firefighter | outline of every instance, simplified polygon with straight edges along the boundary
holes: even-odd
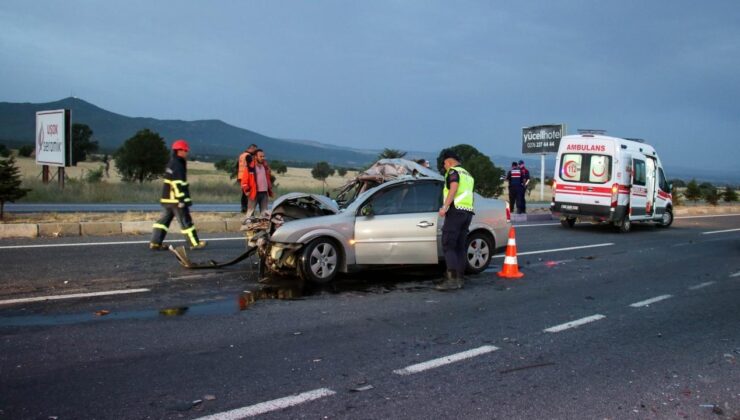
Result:
[[[163,210],[159,219],[153,226],[152,238],[149,245],[150,249],[155,250],[166,249],[163,242],[173,219],[176,215],[181,227],[181,232],[186,236],[190,249],[201,249],[206,246],[206,242],[199,239],[188,208],[192,205],[188,187],[186,161],[189,150],[189,145],[185,140],[179,139],[172,144],[172,156],[169,161],[165,172],[162,196],[160,200]]]
[[[244,184],[243,179],[247,174],[248,168],[258,147],[256,144],[250,144],[248,148],[239,156],[237,167],[237,180],[240,186]],[[241,198],[241,212],[246,214],[248,207],[248,192],[246,192],[240,188]]]
[[[442,154],[445,172],[445,181],[443,193],[443,205],[439,210],[439,216],[445,218],[442,230],[442,242],[447,268],[444,280],[435,287],[439,290],[447,290],[463,288],[464,282],[464,273],[467,266],[466,243],[469,228],[474,212],[474,179],[465,169],[460,166],[460,159],[454,151],[447,149]]]
[[[507,172],[506,179],[508,183],[509,197],[509,209],[513,214],[518,207],[519,196],[522,185],[521,172],[517,162],[512,162],[511,169]]]

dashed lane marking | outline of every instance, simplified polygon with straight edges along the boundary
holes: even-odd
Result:
[[[128,241],[106,242],[96,242],[74,243],[50,244],[28,245],[0,246],[0,250],[5,249],[18,249],[41,248],[69,247],[92,246],[130,245],[137,244],[147,244],[150,242],[148,241]],[[235,237],[231,238],[204,238],[208,241],[217,241],[244,240],[244,237]],[[167,243],[174,242],[186,242],[183,238],[182,240],[168,240]]]
[[[710,282],[706,282],[702,283],[689,287],[689,290],[697,290],[711,285],[715,284],[715,281],[708,281]]]
[[[653,303],[654,303],[674,297],[670,294],[666,294],[638,302],[630,304],[629,306],[635,308],[647,306]]]
[[[84,293],[61,295],[56,295],[36,297],[5,300],[0,301],[0,305],[34,302],[53,300],[80,298],[103,296],[148,292],[151,290],[146,288],[139,289],[131,289]]]
[[[563,331],[568,329],[577,327],[582,325],[600,320],[606,318],[606,316],[599,314],[594,315],[590,316],[555,326],[543,330],[544,332],[555,333]]]
[[[705,235],[716,234],[720,233],[724,233],[740,231],[740,228],[736,229],[732,229],[713,231],[703,232],[700,234]]]
[[[740,272],[736,272],[736,273],[730,275],[729,277],[733,278],[736,277],[740,277]]]
[[[260,403],[250,406],[240,408],[199,418],[195,420],[226,420],[239,419],[256,416],[262,414],[283,409],[326,397],[331,396],[337,393],[329,388],[321,388],[315,390],[309,391],[294,395]]]
[[[400,375],[409,375],[421,372],[467,359],[492,352],[497,350],[500,348],[493,346],[487,345],[481,347],[443,357],[412,365],[406,367],[401,369],[394,370],[393,373]]]
[[[599,244],[569,247],[563,248],[549,249],[536,251],[522,252],[518,252],[517,256],[538,254],[554,252],[567,251],[573,250],[593,248],[609,246],[613,246],[615,243],[603,243]],[[506,255],[496,255],[491,258],[504,258]]]

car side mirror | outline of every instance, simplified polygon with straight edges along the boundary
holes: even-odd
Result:
[[[673,189],[673,185],[674,184],[670,183],[668,185],[668,191],[666,192],[671,193],[672,193]]]
[[[374,214],[373,208],[371,204],[369,204],[362,207],[361,211],[360,211],[362,216],[373,216]]]

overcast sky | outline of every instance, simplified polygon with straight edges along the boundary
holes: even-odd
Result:
[[[449,145],[467,142],[487,154],[519,156],[522,126],[564,122],[571,134],[578,128],[599,128],[615,136],[640,137],[655,145],[666,165],[739,170],[740,126],[740,1],[515,1],[375,0],[153,1],[3,0],[0,4],[0,102],[48,102],[73,95],[121,115],[187,120],[216,119],[274,137],[311,140],[360,148],[392,148],[435,152]]]

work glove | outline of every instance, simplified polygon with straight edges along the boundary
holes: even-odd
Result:
[[[179,202],[178,204],[178,208],[185,208],[186,206],[187,205],[183,202]]]

